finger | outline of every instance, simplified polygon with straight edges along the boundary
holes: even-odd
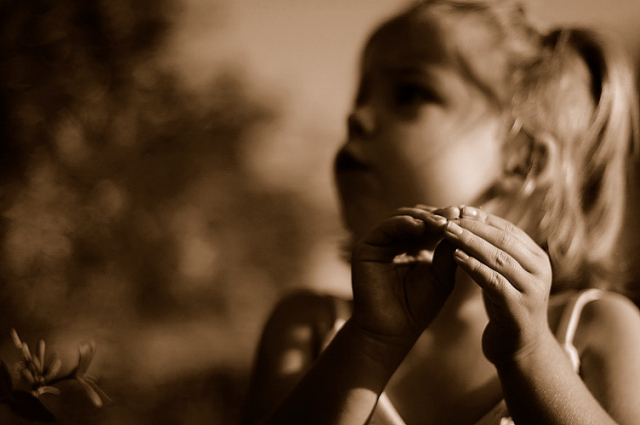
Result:
[[[478,208],[467,206],[462,206],[460,217],[474,220],[484,222],[492,226],[502,230],[517,237],[521,242],[527,246],[533,251],[540,249],[539,245],[524,231],[509,221],[495,215],[490,214]]]
[[[503,300],[515,295],[517,290],[508,279],[495,270],[489,267],[481,261],[470,255],[461,249],[456,249],[453,254],[453,258],[457,265],[469,275],[484,291],[487,297],[494,302],[500,303]]]
[[[504,250],[498,247],[488,240],[460,226],[451,220],[446,226],[445,237],[455,245],[466,253],[506,278],[520,291],[525,289],[518,283],[526,280],[527,273],[521,264],[511,255],[510,251]],[[478,225],[482,225],[487,232],[496,231],[496,229],[484,223],[468,220],[468,222]],[[504,243],[518,245],[516,239],[503,232],[500,233],[509,239]],[[520,250],[524,248],[514,248],[510,245],[512,250]]]
[[[432,211],[416,207],[406,207],[397,209],[393,216],[410,216],[416,219],[422,220],[425,222],[427,230],[440,233],[443,229],[446,224],[447,220],[446,218],[440,215],[436,214]]]
[[[443,237],[443,233],[447,220],[447,219],[428,210],[417,207],[410,208],[407,207],[398,209],[395,213],[395,216],[402,216],[407,215],[419,220],[423,220],[425,225],[425,230],[422,237],[414,240],[411,246],[407,246],[407,252],[412,256],[417,256],[420,252],[425,250],[429,251],[433,250],[436,245]]]
[[[437,207],[431,206],[424,204],[416,204],[415,207],[416,208],[422,209],[427,211],[432,212],[438,209]]]
[[[417,210],[422,210],[434,214],[438,217],[443,217],[448,220],[459,218],[461,213],[461,207],[455,206],[451,206],[443,208],[438,208],[430,206],[423,204],[418,204],[412,208],[407,207],[398,209],[396,213],[404,214],[408,214],[412,211]]]
[[[525,270],[531,273],[535,273],[539,268],[539,257],[542,253],[542,249],[532,241],[533,245],[522,241],[518,236],[510,232],[511,227],[499,228],[487,223],[481,221],[465,219],[460,219],[447,226],[452,230],[456,230],[452,233],[458,232],[458,228],[464,229],[484,240],[515,259]],[[495,254],[499,256],[503,254]],[[473,238],[469,237],[470,241]]]
[[[448,220],[456,219],[460,217],[460,208],[456,206],[450,206],[448,207],[434,210],[433,213],[441,216],[446,218]]]
[[[367,261],[376,261],[387,262],[393,260],[393,258],[405,252],[407,245],[423,235],[425,230],[425,221],[406,215],[400,215],[391,217],[385,220],[357,243],[354,248],[354,260]]]
[[[458,218],[460,213],[458,207],[437,208],[421,204],[417,204],[414,208],[401,208],[397,210],[397,214],[411,214],[415,217],[425,220],[426,228],[425,237],[417,243],[407,246],[407,255],[406,259],[410,262],[418,261],[422,258],[426,262],[430,263],[433,256],[433,251],[438,243],[442,242],[444,228],[448,220],[454,218]]]
[[[453,257],[453,255],[457,248],[450,241],[444,240],[439,243],[434,252],[431,269],[439,290],[442,296],[448,296],[453,289],[455,278],[455,274],[458,266]]]

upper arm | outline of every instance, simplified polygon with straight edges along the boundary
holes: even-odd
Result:
[[[581,377],[593,395],[614,419],[621,424],[636,423],[640,415],[640,313],[635,305],[627,298],[614,294],[607,294],[604,298],[592,302],[586,305],[576,335],[576,344],[581,353]]]
[[[321,348],[322,340],[333,324],[333,313],[330,299],[305,291],[292,294],[286,297],[277,304],[266,324],[258,347],[248,392],[243,411],[243,423],[249,424],[257,422],[269,414],[287,395],[294,387],[318,355]]]

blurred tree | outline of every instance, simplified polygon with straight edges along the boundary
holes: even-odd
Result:
[[[125,400],[143,396],[144,390],[128,385],[145,379],[133,375],[145,360],[130,341],[143,341],[148,324],[186,321],[206,317],[216,329],[241,329],[247,317],[254,328],[264,319],[264,313],[281,291],[301,284],[308,255],[315,237],[326,229],[308,222],[322,222],[324,212],[315,212],[291,191],[262,185],[246,167],[243,157],[260,130],[278,120],[277,102],[255,96],[237,69],[220,72],[206,92],[194,93],[185,89],[178,77],[162,65],[163,44],[171,34],[171,23],[181,11],[179,0],[115,0],[91,2],[80,0],[5,0],[0,3],[0,171],[2,220],[0,230],[0,342],[13,326],[23,334],[61,341],[68,328],[110,336],[107,363],[111,364],[105,388],[115,399]],[[172,392],[147,394],[144,402],[157,414],[154,419],[138,409],[132,423],[156,423],[163,410],[171,408],[165,401],[182,384],[172,380]],[[217,370],[210,373],[236,381],[244,372]],[[101,423],[129,423],[106,413]],[[187,394],[205,404],[210,394]],[[77,408],[72,423],[87,423]],[[216,353],[209,350],[200,356],[215,358]],[[206,385],[215,390],[226,386]],[[242,347],[255,344],[239,341]]]
[[[3,189],[3,235],[2,278],[8,282],[2,287],[13,296],[2,297],[14,320],[40,318],[51,313],[51,307],[79,281],[68,276],[77,272],[74,262],[81,262],[86,252],[76,249],[87,236],[86,227],[91,224],[85,206],[87,195],[93,191],[97,182],[108,175],[109,170],[95,164],[109,164],[108,154],[114,143],[114,120],[136,89],[135,72],[161,42],[169,23],[167,16],[170,2],[130,2],[126,1],[96,2],[35,0],[29,2],[5,1],[0,4],[0,98],[2,102],[0,120],[1,178]],[[5,319],[2,330],[10,326]]]

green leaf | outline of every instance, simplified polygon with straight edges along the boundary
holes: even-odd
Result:
[[[21,417],[33,421],[49,423],[53,423],[56,421],[54,415],[42,404],[38,398],[27,392],[21,391],[13,391],[11,399],[9,403],[10,408]]]

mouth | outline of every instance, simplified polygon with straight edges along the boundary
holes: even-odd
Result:
[[[364,163],[357,159],[352,153],[345,149],[341,149],[336,157],[334,165],[336,173],[339,173],[357,171],[369,171],[369,167]]]

